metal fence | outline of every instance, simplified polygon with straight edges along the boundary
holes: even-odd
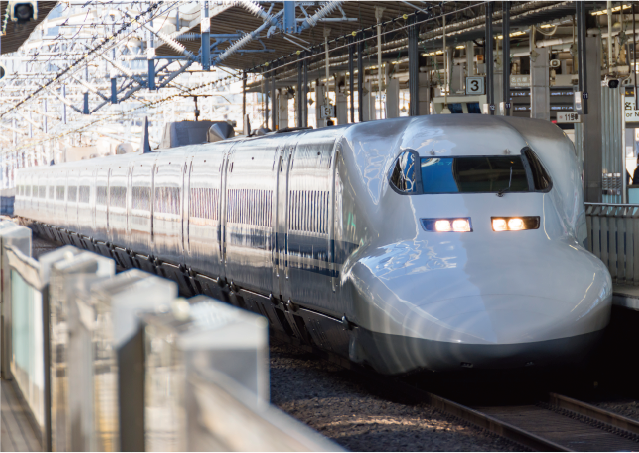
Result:
[[[636,261],[639,257],[639,205],[608,204],[598,203],[585,203],[587,234],[587,247],[593,254],[602,260],[609,270],[613,282],[631,285],[639,285],[639,265]]]
[[[12,379],[24,399],[45,451],[333,451],[340,447],[269,404],[268,349],[268,323],[262,316],[201,296],[188,300],[178,298],[176,283],[135,269],[116,274],[114,260],[70,246],[64,246],[35,260],[31,256],[31,229],[0,221],[0,257],[2,288],[0,305],[2,334],[0,349],[3,379]]]

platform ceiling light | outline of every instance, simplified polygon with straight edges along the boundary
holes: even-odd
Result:
[[[434,52],[422,54],[422,56],[430,56],[443,55],[443,51],[439,50]]]
[[[525,31],[516,31],[509,34],[509,37],[516,37],[525,35],[528,33]],[[494,38],[497,39],[503,40],[503,35],[499,35]]]
[[[608,9],[603,9],[605,10],[595,11],[591,12],[590,14],[594,16],[604,15],[608,13]],[[621,8],[621,6],[618,6],[611,8],[611,12],[619,12]],[[630,9],[631,5],[623,5],[623,10]]]
[[[463,45],[459,45],[461,46],[456,46],[456,49],[463,49],[466,47]]]
[[[530,229],[538,229],[540,225],[540,217],[536,216],[530,217],[491,217],[491,223],[494,231],[516,231]]]

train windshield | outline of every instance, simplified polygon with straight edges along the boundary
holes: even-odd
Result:
[[[423,193],[462,193],[495,192],[506,190],[514,192],[529,191],[528,177],[521,156],[466,156],[462,157],[443,157],[421,158],[421,174]]]

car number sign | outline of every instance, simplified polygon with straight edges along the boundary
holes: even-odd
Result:
[[[477,77],[474,76],[470,77],[466,77],[466,95],[485,95],[485,81],[484,77]]]
[[[580,114],[573,112],[557,112],[557,122],[560,123],[581,123],[583,122],[583,118]]]

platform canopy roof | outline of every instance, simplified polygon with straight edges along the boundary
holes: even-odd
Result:
[[[407,48],[408,25],[416,12],[420,28],[420,40],[425,50],[442,47],[442,26],[440,12],[446,12],[446,36],[450,44],[459,44],[472,40],[482,40],[484,36],[486,2],[470,1],[432,2],[403,2],[345,1],[326,18],[330,21],[320,22],[314,27],[294,36],[279,33],[267,38],[267,30],[261,33],[259,40],[252,41],[242,49],[245,53],[239,52],[226,59],[222,65],[239,70],[253,70],[264,63],[284,57],[295,58],[296,52],[311,49],[318,54],[322,53],[326,33],[332,46],[346,43],[343,38],[350,37],[352,32],[364,30],[371,39],[375,34],[376,18],[376,8],[384,8],[382,13],[384,53],[398,53]],[[575,1],[531,1],[526,2],[511,2],[511,30],[522,29],[533,25],[575,15]],[[253,15],[244,8],[236,4],[217,9],[211,16],[211,34],[249,33],[263,24],[262,19]],[[176,38],[190,51],[197,54],[200,46],[200,26],[199,19],[192,21],[193,26]],[[493,24],[495,33],[500,34],[502,2],[493,2]],[[309,16],[325,2],[301,2]],[[175,51],[163,44],[156,51],[157,55],[178,55]],[[605,7],[605,2],[587,2],[590,7]],[[274,4],[271,14],[276,14],[283,6],[279,2]],[[226,42],[219,45],[218,49],[227,49],[230,44]],[[306,18],[298,12],[301,8],[296,8],[297,19]],[[368,46],[377,45],[370,39]]]

